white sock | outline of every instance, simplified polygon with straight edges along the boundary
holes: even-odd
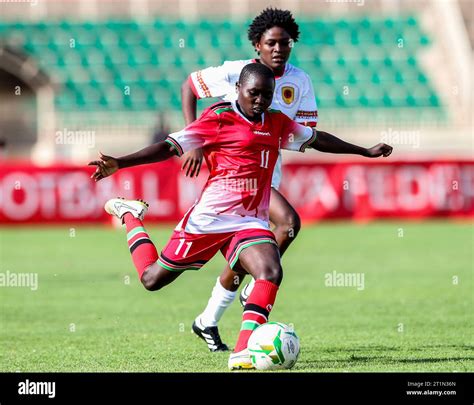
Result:
[[[237,291],[233,292],[226,289],[221,285],[219,277],[218,277],[215,285],[212,291],[211,296],[205,309],[198,317],[204,327],[209,327],[216,326],[225,311],[230,305],[234,300],[237,294]]]

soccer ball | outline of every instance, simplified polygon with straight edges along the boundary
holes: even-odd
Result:
[[[296,362],[300,351],[299,339],[293,329],[285,324],[277,322],[268,322],[255,329],[249,339],[248,348],[252,363],[257,370],[265,370],[288,369],[292,368]]]

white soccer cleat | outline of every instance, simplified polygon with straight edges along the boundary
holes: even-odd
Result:
[[[255,369],[254,365],[252,364],[249,352],[247,348],[237,353],[231,353],[228,362],[228,368],[231,370],[244,370]]]
[[[123,198],[116,198],[108,200],[105,204],[104,208],[107,213],[116,217],[121,220],[124,214],[129,213],[133,215],[136,218],[143,220],[149,206],[145,201],[141,200],[127,200]]]

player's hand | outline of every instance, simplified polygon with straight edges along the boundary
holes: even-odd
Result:
[[[185,175],[191,177],[196,177],[199,175],[202,164],[203,158],[203,154],[202,149],[196,149],[188,152],[184,155],[185,162],[182,166],[181,170],[185,170],[187,168]]]
[[[99,152],[99,160],[92,161],[87,164],[90,165],[97,166],[95,172],[91,176],[96,182],[115,173],[119,168],[118,160],[110,156],[105,155]]]
[[[367,148],[367,152],[366,156],[370,158],[376,158],[381,156],[386,157],[387,157],[392,153],[393,147],[384,143],[380,143],[368,149]]]

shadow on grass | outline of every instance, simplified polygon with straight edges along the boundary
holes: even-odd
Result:
[[[441,344],[439,345],[408,346],[399,345],[401,346],[383,346],[379,345],[367,346],[361,346],[352,348],[344,347],[335,347],[321,348],[321,351],[325,353],[360,352],[369,352],[374,351],[378,352],[401,351],[414,350],[441,349],[455,349],[463,351],[474,351],[474,346],[470,345],[445,345]]]
[[[349,360],[335,360],[338,361],[362,362],[365,363],[377,361],[392,363],[433,363],[451,361],[465,361],[474,360],[474,356],[468,357],[455,357],[433,358],[392,358],[388,357],[366,356],[357,356],[351,355]]]
[[[474,346],[470,345],[428,345],[412,347],[398,346],[379,346],[369,346],[350,348],[326,348],[320,351],[320,353],[337,353],[339,358],[314,360],[312,359],[299,359],[298,364],[304,367],[320,369],[333,368],[349,368],[373,364],[374,366],[404,364],[432,364],[456,361],[465,362],[474,361],[474,356],[466,355],[465,351],[469,351],[469,354],[474,350]],[[440,357],[426,353],[423,357],[410,358],[409,352],[421,352],[435,349],[456,349],[458,352],[458,356],[446,356]],[[376,352],[377,355],[368,354],[363,356],[361,352],[372,353]],[[387,357],[380,353],[390,353]]]

